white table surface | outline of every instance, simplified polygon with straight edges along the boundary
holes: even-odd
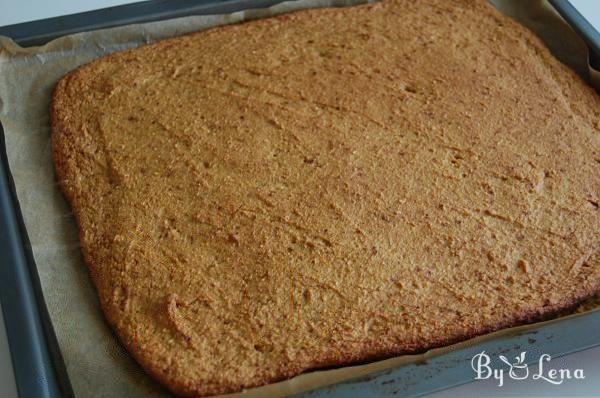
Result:
[[[472,382],[430,395],[429,398],[508,397],[600,397],[600,346],[591,349],[552,360],[549,367],[573,369],[582,368],[586,377],[584,380],[568,380],[558,387],[547,382],[530,380],[520,381],[507,379],[502,387],[498,387],[496,381],[492,379]],[[0,26],[74,13],[123,4],[132,2],[120,0],[0,0]],[[2,314],[0,310],[0,398],[17,398],[17,394]],[[600,0],[570,0],[585,17],[600,31]]]

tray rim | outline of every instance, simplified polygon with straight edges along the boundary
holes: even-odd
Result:
[[[0,296],[18,394],[22,397],[75,397],[45,303],[40,282],[17,197],[6,150],[4,132],[0,122],[0,252],[10,254],[0,260]],[[149,0],[79,13],[4,26],[0,27],[0,35],[11,37],[17,44],[26,47],[40,45],[62,36],[80,32],[193,15],[222,14],[248,9],[269,7],[286,0]],[[547,0],[586,42],[591,53],[600,59],[600,34],[577,10],[568,0]],[[378,377],[376,372],[373,377],[363,377],[308,392],[310,396],[323,396],[329,392],[336,396],[335,387],[341,385],[340,392],[357,396],[351,391],[344,390],[344,386],[359,386],[371,383]],[[575,319],[589,319],[591,324],[600,320],[600,308],[586,313],[578,314]],[[432,388],[422,394],[441,390],[472,381],[471,378],[443,386]],[[565,326],[573,317],[555,320],[550,326],[556,327]],[[600,338],[594,344],[567,350],[556,357],[600,344]],[[541,325],[525,333],[536,332],[550,325]],[[453,356],[450,353],[443,353],[432,358]],[[484,347],[489,341],[475,344]],[[410,365],[405,365],[392,370],[403,369]]]
[[[56,38],[70,34],[138,23],[142,23],[193,15],[224,14],[242,10],[270,7],[286,0],[148,0],[138,2],[67,15],[8,25],[0,27],[0,35],[10,37],[19,45],[23,47],[42,45]]]
[[[18,396],[48,398],[74,396],[42,292],[41,284],[31,250],[31,246],[17,199],[15,185],[10,172],[3,128],[0,122],[0,252],[5,254],[0,259],[0,298]]]
[[[588,47],[590,64],[594,64],[598,68],[600,59],[600,33],[578,10],[569,0],[548,0],[552,6],[565,20],[573,29],[585,42]]]

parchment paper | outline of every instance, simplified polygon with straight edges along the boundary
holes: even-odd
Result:
[[[157,397],[168,396],[167,392],[143,373],[120,345],[104,321],[93,287],[81,259],[75,225],[72,215],[55,183],[51,154],[48,107],[52,88],[59,78],[76,66],[108,53],[213,26],[310,7],[343,6],[364,2],[355,0],[301,0],[282,3],[268,9],[254,10],[221,16],[194,16],[71,35],[53,41],[43,47],[21,48],[7,38],[0,37],[0,120],[3,124],[10,167],[15,182],[18,198],[30,239],[46,302],[74,391],[78,397]],[[556,56],[586,78],[599,83],[598,73],[589,69],[586,46],[553,10],[543,0],[491,0],[501,11],[515,18],[538,33],[547,43]],[[317,387],[407,363],[418,361],[474,342],[468,342],[432,351],[422,355],[403,356],[366,365],[311,372],[290,380],[247,391],[243,396],[279,396],[302,392]],[[527,326],[488,335],[477,340],[487,339],[531,327]]]

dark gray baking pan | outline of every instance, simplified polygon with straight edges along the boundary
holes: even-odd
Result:
[[[600,70],[600,33],[572,4],[569,0],[548,0],[552,5],[580,36],[586,43],[590,51],[590,63],[596,70]]]
[[[19,397],[54,398],[74,396],[45,304],[40,283],[16,195],[7,159],[3,132],[0,137],[0,296]],[[471,367],[471,358],[484,350],[491,356],[493,367],[502,368],[498,355],[513,358],[523,351],[529,353],[526,362],[537,361],[542,352],[556,357],[600,344],[600,311],[594,311],[582,315],[539,326],[534,329],[467,346],[458,350],[433,357],[419,363],[407,365],[303,394],[307,397],[389,397],[394,396],[413,397],[422,395],[474,380],[474,373]],[[152,0],[143,2],[32,22],[0,27],[0,35],[11,37],[22,46],[40,45],[60,36],[77,32],[189,15],[229,13],[243,9],[269,7],[280,0]],[[600,55],[600,34],[565,0],[550,1],[588,44],[594,57]]]

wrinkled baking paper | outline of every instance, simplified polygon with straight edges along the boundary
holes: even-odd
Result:
[[[51,154],[49,119],[49,104],[53,87],[58,79],[73,68],[105,54],[208,27],[276,14],[309,7],[345,6],[364,2],[348,0],[301,0],[282,3],[270,8],[216,16],[193,16],[70,35],[53,41],[42,47],[21,48],[7,38],[0,37],[0,120],[3,124],[10,167],[16,186],[17,194],[33,250],[46,302],[74,391],[78,397],[164,397],[170,394],[146,375],[124,350],[104,321],[94,289],[81,258],[74,219],[55,183]],[[584,77],[600,83],[597,73],[588,69],[587,50],[584,44],[550,7],[541,0],[492,0],[501,11],[516,18],[539,34],[558,57]],[[396,366],[421,360],[459,347],[463,344],[430,351],[422,355],[402,356],[365,365],[310,372],[289,380],[246,391],[243,397],[280,396],[297,393]],[[514,328],[480,338],[486,339],[513,332]],[[517,328],[521,331],[532,326]]]

